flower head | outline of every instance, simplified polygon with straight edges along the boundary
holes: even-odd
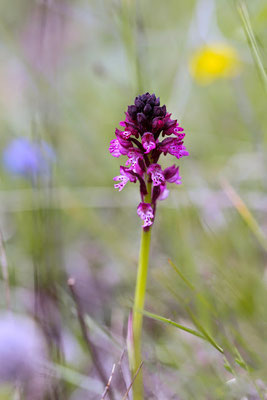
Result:
[[[160,106],[160,99],[153,94],[146,93],[135,98],[134,104],[129,106],[125,113],[126,117],[120,124],[124,130],[120,130],[116,128],[115,133],[116,139],[111,140],[109,150],[113,157],[128,156],[124,166],[120,166],[120,175],[113,178],[117,183],[113,186],[120,191],[123,189],[127,182],[139,182],[140,188],[141,201],[137,208],[137,213],[144,222],[142,227],[147,230],[153,224],[155,217],[156,201],[165,199],[168,195],[167,183],[181,184],[181,179],[179,172],[179,168],[174,165],[168,167],[163,170],[158,161],[161,155],[172,155],[179,159],[189,154],[186,149],[183,140],[185,136],[184,129],[178,124],[176,120],[171,119],[171,114],[167,112],[165,105]]]

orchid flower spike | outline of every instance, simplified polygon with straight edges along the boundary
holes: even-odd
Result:
[[[139,182],[140,186],[140,193],[141,201],[137,208],[137,213],[143,221],[143,227],[146,231],[154,223],[156,206],[157,201],[165,199],[168,195],[167,183],[181,184],[181,179],[178,166],[173,165],[163,169],[159,163],[160,156],[170,154],[178,159],[189,155],[183,141],[185,136],[184,129],[180,127],[176,120],[171,119],[171,114],[167,112],[165,105],[160,106],[160,99],[156,98],[155,94],[150,95],[148,92],[135,98],[134,104],[129,106],[127,111],[125,120],[120,122],[121,129],[116,128],[115,133],[116,138],[111,140],[109,150],[114,157],[126,156],[127,158],[125,165],[120,167],[120,175],[113,178],[117,183],[113,186],[121,191],[128,182]],[[150,185],[151,191],[150,202],[147,202],[147,196]]]

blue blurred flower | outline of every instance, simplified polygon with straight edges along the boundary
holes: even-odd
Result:
[[[45,175],[49,174],[51,165],[55,160],[55,153],[52,147],[44,141],[36,142],[32,142],[25,138],[18,138],[11,141],[5,149],[3,153],[3,164],[5,169],[11,174],[23,176],[27,178],[31,178],[40,175]]]

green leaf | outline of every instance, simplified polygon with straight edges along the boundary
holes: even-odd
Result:
[[[224,359],[224,367],[226,370],[234,375],[234,371],[231,366],[227,359],[226,358],[225,356]]]
[[[197,328],[202,334],[206,341],[207,341],[220,352],[223,353],[224,353],[224,351],[216,342],[207,331],[201,324],[197,319],[192,312],[189,307],[186,307],[186,309],[191,318],[193,322]]]
[[[144,310],[142,311],[136,310],[138,311],[149,318],[163,322],[173,326],[179,329],[187,332],[204,340],[207,341],[220,352],[223,353],[223,349],[219,346],[216,343],[207,333],[204,334],[180,324],[177,323],[173,321],[172,320]]]
[[[238,358],[236,358],[235,361],[237,364],[245,370],[247,371],[247,364],[242,360]]]

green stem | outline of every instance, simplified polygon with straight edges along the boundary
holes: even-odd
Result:
[[[147,276],[149,261],[150,242],[151,234],[151,227],[146,231],[142,229],[140,250],[136,285],[135,294],[133,314],[133,351],[131,363],[132,376],[135,375],[142,361],[142,332],[143,314],[146,290]],[[144,400],[143,389],[143,382],[142,371],[140,370],[133,385],[133,400]],[[145,198],[145,202],[151,202],[151,184],[148,184],[148,190],[149,192]]]

